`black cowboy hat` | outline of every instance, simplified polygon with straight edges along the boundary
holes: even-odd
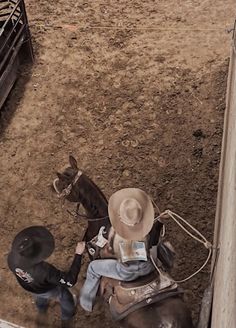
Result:
[[[11,250],[8,256],[8,263],[10,267],[28,268],[40,262],[49,257],[52,253],[55,247],[54,238],[50,232],[46,228],[42,226],[32,226],[23,230],[17,234],[13,241],[12,245]]]

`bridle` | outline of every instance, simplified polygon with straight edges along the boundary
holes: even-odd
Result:
[[[83,173],[83,172],[79,170],[75,176],[72,182],[65,188],[60,192],[57,187],[56,184],[56,183],[59,179],[60,178],[56,178],[53,182],[53,186],[58,195],[58,198],[64,198],[70,195],[72,191],[73,188],[79,179],[80,177]]]
[[[58,198],[62,199],[63,200],[68,196],[71,194],[73,188],[78,181],[83,172],[79,170],[75,176],[72,182],[65,188],[60,192],[57,187],[56,183],[59,179],[60,178],[56,178],[53,182],[53,186],[57,194]],[[81,214],[78,212],[72,213],[71,211],[67,210],[68,213],[72,216],[78,219],[78,218],[82,218],[87,220],[88,221],[93,221],[91,222],[100,221],[105,219],[109,219],[109,216],[106,216],[98,218],[94,218],[94,219],[87,216],[88,215]]]

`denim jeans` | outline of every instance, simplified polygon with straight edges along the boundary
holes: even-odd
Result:
[[[49,299],[53,298],[59,300],[61,308],[61,319],[63,320],[67,320],[71,319],[74,315],[76,310],[76,305],[74,301],[73,297],[70,291],[66,288],[60,287],[62,286],[57,286],[57,287],[45,293],[41,294],[33,294],[35,301],[36,307],[37,307],[39,311],[46,311],[48,307]]]
[[[114,259],[104,259],[100,260],[95,260],[90,263],[88,267],[87,272],[86,280],[80,292],[80,296],[79,300],[82,308],[87,311],[92,311],[93,306],[100,283],[100,279],[102,276],[111,278],[123,281],[131,281],[136,279],[139,277],[144,276],[148,274],[154,270],[153,264],[149,261],[145,262],[141,261],[130,262],[129,264],[124,264]]]

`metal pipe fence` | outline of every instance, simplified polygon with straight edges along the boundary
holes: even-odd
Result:
[[[25,7],[24,0],[8,0],[0,3],[0,110],[15,82],[18,76],[19,68],[23,61],[33,62],[33,52],[31,39]]]

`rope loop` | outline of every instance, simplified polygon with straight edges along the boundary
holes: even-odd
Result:
[[[212,249],[213,248],[212,244],[208,241],[207,240],[204,244],[204,246],[208,249]]]
[[[189,280],[199,273],[207,264],[211,257],[213,248],[212,243],[207,240],[199,231],[188,222],[179,215],[172,211],[168,209],[161,213],[159,211],[160,215],[155,219],[160,219],[162,218],[167,219],[167,217],[171,218],[178,226],[192,238],[202,244],[208,251],[208,255],[205,261],[198,270],[195,271],[195,272],[184,279],[180,280],[175,280],[176,283],[181,283],[185,282]],[[183,223],[195,233],[196,234],[194,234],[187,229],[183,224]],[[160,270],[158,270],[156,264],[155,266],[156,270],[160,273]],[[158,208],[154,201],[153,200],[154,205]]]

